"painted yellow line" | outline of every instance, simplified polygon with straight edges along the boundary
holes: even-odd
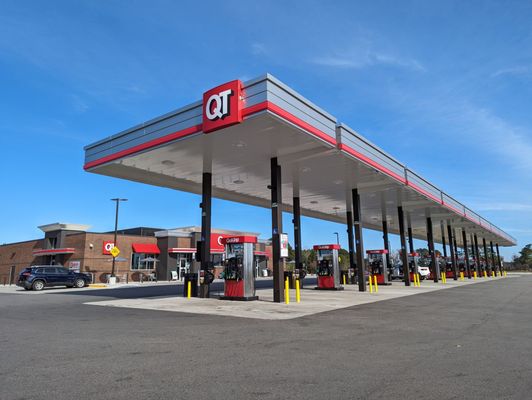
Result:
[[[88,287],[95,288],[106,288],[109,287],[105,284],[89,284]]]

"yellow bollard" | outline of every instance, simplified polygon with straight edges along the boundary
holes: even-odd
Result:
[[[369,275],[369,289],[370,293],[373,293],[373,282],[372,275]]]
[[[289,280],[290,279],[286,278],[285,283],[285,303],[288,304],[289,304],[290,301],[289,296],[290,296],[289,289]]]
[[[504,271],[504,277],[507,277],[507,271]]]
[[[346,278],[345,274],[342,274],[343,281],[343,285],[346,285]]]
[[[375,292],[378,293],[378,286],[377,277],[375,274],[374,278]]]
[[[445,271],[443,274],[443,281],[446,285],[447,280]]]
[[[487,273],[485,269],[483,272],[484,278],[487,278]]]
[[[460,280],[464,280],[464,273],[462,270],[460,273]]]
[[[415,273],[415,278],[417,282],[417,286],[420,287],[420,276],[418,272],[416,275]]]
[[[187,299],[190,299],[191,297],[191,293],[192,289],[191,285],[191,281],[189,279],[187,286]]]
[[[477,279],[477,271],[474,271],[473,274],[474,279]]]
[[[495,277],[495,271],[492,270],[492,277]]]
[[[299,279],[296,279],[295,283],[296,285],[296,302],[299,303],[300,303],[300,286]]]

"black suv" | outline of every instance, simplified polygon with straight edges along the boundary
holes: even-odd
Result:
[[[46,286],[63,286],[81,288],[91,283],[92,277],[88,274],[76,272],[60,266],[32,266],[23,270],[19,275],[17,286],[23,287],[26,290],[33,290],[40,291]]]

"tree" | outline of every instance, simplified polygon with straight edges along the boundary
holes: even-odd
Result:
[[[517,263],[524,265],[532,266],[532,244],[527,244],[527,245],[523,247],[521,251],[519,252],[520,256],[516,258]]]

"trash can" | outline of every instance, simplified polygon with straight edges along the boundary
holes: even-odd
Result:
[[[198,274],[196,273],[185,273],[184,276],[184,288],[183,293],[184,297],[187,297],[188,286],[188,282],[191,282],[191,297],[197,297],[198,295]]]

